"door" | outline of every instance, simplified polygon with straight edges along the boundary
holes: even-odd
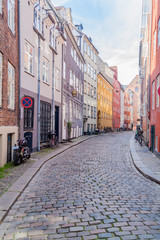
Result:
[[[59,139],[59,107],[57,106],[55,106],[55,127],[56,137],[57,135]]]
[[[151,125],[151,151],[153,152],[155,148],[155,125]]]
[[[12,160],[12,155],[11,157],[12,153],[12,134],[8,134],[7,139],[7,163],[11,162]]]
[[[26,132],[25,131],[24,136],[26,139],[28,143],[28,146],[31,152],[32,152],[32,145],[33,133],[31,132]]]

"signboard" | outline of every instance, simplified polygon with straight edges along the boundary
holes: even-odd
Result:
[[[31,98],[29,97],[23,97],[21,101],[22,106],[25,108],[30,108],[32,106],[33,102]]]
[[[158,93],[160,96],[160,86],[158,89]]]

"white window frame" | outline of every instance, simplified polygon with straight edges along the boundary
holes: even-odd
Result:
[[[50,30],[50,46],[55,49],[56,49],[56,44],[55,31],[54,33],[55,30],[53,26]]]
[[[152,110],[156,109],[155,108],[155,80],[152,84]]]
[[[84,50],[86,54],[87,52],[87,44],[85,40],[84,42]]]
[[[8,25],[14,35],[15,32],[15,0],[8,0]]]
[[[25,41],[25,53],[24,60],[25,58],[24,63],[24,70],[29,73],[33,75],[33,58],[34,50],[33,46],[29,43],[27,42],[29,41]],[[32,51],[30,51],[31,49]],[[32,54],[30,53],[32,52]]]
[[[0,107],[2,107],[2,78],[3,64],[3,56],[1,52],[0,53]]]
[[[156,53],[156,42],[157,34],[155,29],[154,33],[153,42],[153,57],[155,57]]]
[[[88,56],[91,56],[91,49],[89,45],[88,46]]]
[[[0,14],[2,14],[2,0],[0,0]]]
[[[55,89],[59,91],[60,91],[60,86],[61,88],[60,83],[60,70],[57,68],[55,68]]]
[[[89,63],[88,64],[88,74],[90,77],[91,73],[91,67]]]
[[[42,18],[41,7],[39,4],[36,8],[35,6],[34,19],[34,26],[41,34],[42,32]]]
[[[14,110],[15,106],[15,69],[13,65],[9,62],[8,63],[8,108]]]
[[[44,56],[43,59],[43,77],[42,75],[43,82],[49,84],[49,62]]]
[[[160,19],[159,17],[158,24],[158,48],[160,45]]]
[[[70,85],[73,86],[73,73],[71,69],[70,72]]]
[[[158,109],[159,105],[159,100],[160,98],[159,97],[158,90],[160,86],[160,75],[158,75],[156,79],[156,106]]]
[[[94,54],[94,62],[96,63],[97,62],[97,58],[95,52]]]

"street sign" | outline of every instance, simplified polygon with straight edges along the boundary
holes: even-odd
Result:
[[[158,89],[158,93],[160,96],[160,86]]]
[[[23,97],[21,101],[22,106],[25,108],[30,108],[32,106],[33,102],[31,98],[29,97]]]

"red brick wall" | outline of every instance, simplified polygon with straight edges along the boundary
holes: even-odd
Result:
[[[2,14],[0,14],[0,51],[3,55],[3,61],[2,92],[2,106],[0,109],[0,126],[17,126],[18,124],[18,113],[19,91],[19,58],[18,45],[19,47],[18,38],[18,0],[15,1],[15,33],[14,35],[8,26],[7,0],[2,0],[3,4],[3,7]],[[8,96],[7,94],[8,92],[7,86],[8,82],[8,61],[14,66],[15,70],[15,110],[9,110],[7,106]]]

